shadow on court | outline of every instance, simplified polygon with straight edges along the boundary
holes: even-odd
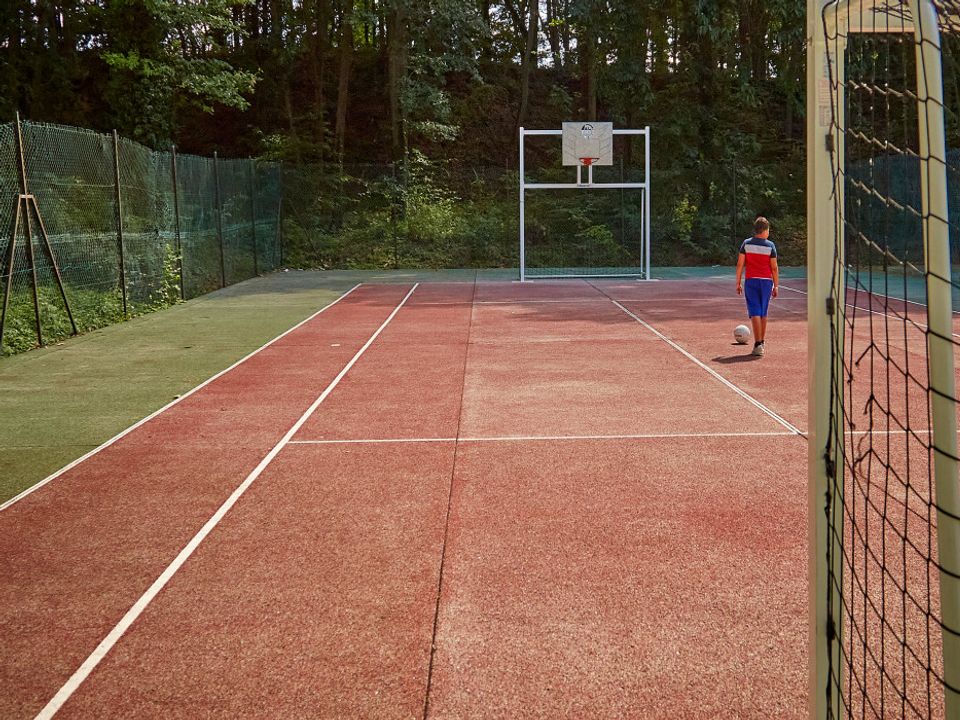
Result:
[[[719,356],[712,358],[712,361],[722,364],[732,364],[754,362],[762,359],[761,357],[753,355],[749,353],[726,356]]]

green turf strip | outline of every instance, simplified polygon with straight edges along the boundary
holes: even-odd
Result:
[[[60,344],[0,360],[0,503],[19,493],[213,375],[318,310],[358,282],[355,277],[331,273],[288,272],[258,278],[170,308],[80,336]]]

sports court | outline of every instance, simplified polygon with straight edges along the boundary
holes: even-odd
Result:
[[[957,380],[960,296],[960,82],[960,0],[808,0],[802,5],[498,3],[314,4],[198,3],[182,14],[159,2],[143,5],[144,47],[104,5],[20,3],[0,50],[19,64],[10,77],[51,77],[56,101],[43,108],[39,83],[14,83],[13,122],[0,122],[0,285],[0,717],[609,718],[960,718],[960,461]]]
[[[2,715],[77,717],[799,717],[804,714],[807,666],[805,300],[803,280],[784,281],[767,358],[750,359],[729,337],[743,303],[726,276],[682,280],[363,282],[230,369],[0,511],[3,587]]]

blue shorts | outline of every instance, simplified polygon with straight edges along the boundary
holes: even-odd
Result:
[[[747,308],[749,317],[766,317],[768,313],[768,309],[773,287],[773,279],[751,278],[747,278],[744,284],[744,296],[746,300]]]

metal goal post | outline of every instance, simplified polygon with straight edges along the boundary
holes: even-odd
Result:
[[[593,165],[576,166],[576,182],[547,183],[527,182],[525,175],[525,138],[529,136],[563,136],[563,129],[533,130],[520,127],[519,132],[519,249],[520,281],[527,281],[528,275],[525,230],[525,203],[527,191],[541,191],[575,189],[632,189],[641,191],[640,252],[638,268],[619,272],[615,270],[593,274],[589,268],[575,268],[563,273],[536,273],[537,278],[549,278],[637,276],[646,280],[651,279],[650,250],[650,127],[639,129],[613,129],[613,136],[644,136],[644,182],[593,182]]]

